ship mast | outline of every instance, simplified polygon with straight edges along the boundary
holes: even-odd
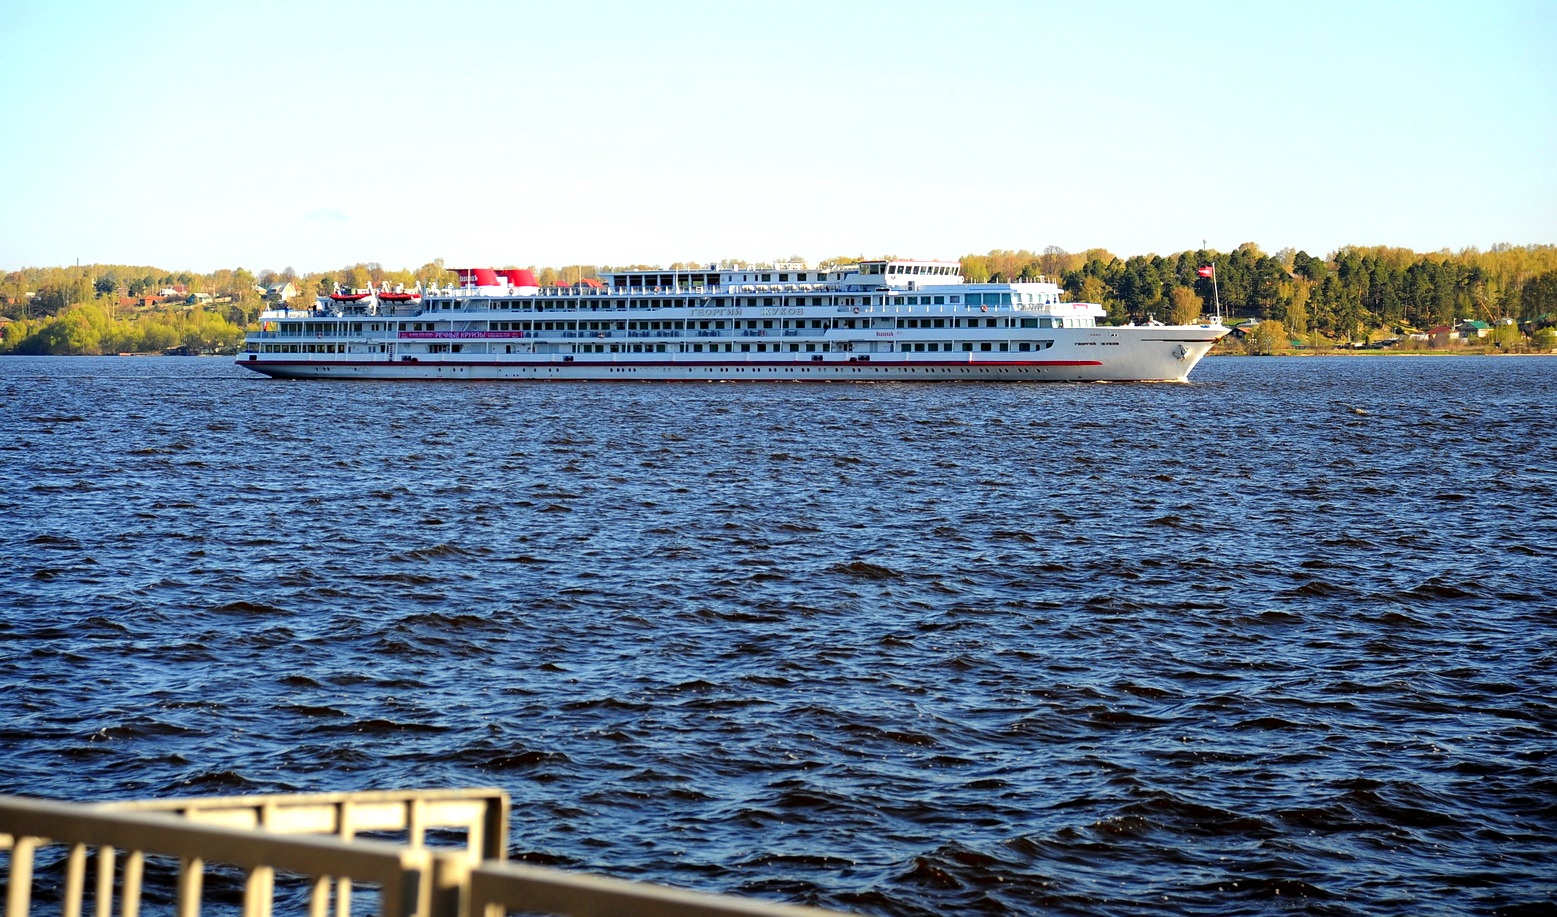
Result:
[[[1203,278],[1209,269],[1209,275],[1213,282],[1213,289],[1215,308],[1215,316],[1217,324],[1224,324],[1220,304],[1218,282],[1216,274],[1216,263],[1213,259],[1210,263],[1208,268],[1202,267],[1199,272]],[[1206,240],[1202,239],[1201,254],[1206,250]]]
[[[1222,312],[1220,306],[1218,282],[1216,268],[1216,264],[1213,260],[1211,263],[1211,275],[1213,282],[1213,287],[1215,308],[1215,312],[1217,324],[1223,324]]]

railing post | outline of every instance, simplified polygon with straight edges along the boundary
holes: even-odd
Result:
[[[76,843],[71,845],[67,860],[66,877],[62,907],[63,917],[81,917],[84,894],[87,853],[87,846],[83,843]]]
[[[121,901],[121,917],[139,917],[144,869],[144,852],[140,850],[133,850],[128,853],[124,867]]]
[[[34,854],[39,842],[37,837],[17,836],[11,848],[11,858],[9,882],[6,904],[6,917],[27,917],[29,912],[34,860]]]
[[[341,877],[336,884],[336,917],[350,917],[351,908],[352,883],[349,877]],[[354,838],[355,827],[352,823],[350,801],[343,801],[337,804],[337,820],[338,836],[342,841],[349,842]]]
[[[428,917],[464,917],[470,897],[470,877],[471,863],[464,857],[446,854],[433,857],[431,868],[431,884]]]
[[[178,882],[178,900],[177,911],[178,917],[200,917],[204,863],[203,859],[196,857],[183,857],[181,861],[181,869]]]
[[[379,917],[429,917],[433,895],[433,858],[427,850],[403,850],[400,860],[399,875],[393,880],[384,882],[380,889]]]
[[[424,800],[420,798],[412,798],[405,801],[407,833],[409,846],[416,848],[424,846],[425,842],[425,820],[424,816],[425,806]]]
[[[110,845],[102,845],[98,851],[98,871],[96,887],[95,917],[112,917],[112,908],[116,854],[115,848]]]
[[[274,899],[274,870],[267,866],[256,866],[249,871],[244,891],[244,917],[271,917]]]
[[[308,913],[310,917],[329,917],[330,895],[332,883],[332,878],[327,875],[318,875],[311,884]]]

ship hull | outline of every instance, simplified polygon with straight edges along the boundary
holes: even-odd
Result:
[[[246,353],[238,362],[243,367],[271,377],[297,379],[587,381],[951,381],[1075,382],[1092,381],[1137,382],[1184,382],[1212,341],[1174,343],[1153,354],[1121,354],[1102,359],[1008,360],[914,360],[901,355],[877,355],[868,360],[830,357],[823,360],[760,359],[724,361],[619,357],[602,360],[556,356],[540,359],[492,359],[423,356],[413,360],[354,359],[347,355],[296,360]]]

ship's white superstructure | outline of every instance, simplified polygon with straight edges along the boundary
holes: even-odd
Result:
[[[1099,325],[1106,311],[1096,304],[1064,302],[1061,288],[1046,280],[965,284],[957,263],[911,260],[876,260],[824,270],[793,261],[753,267],[711,265],[705,270],[637,270],[612,272],[567,286],[540,287],[529,270],[462,269],[459,283],[408,291],[338,291],[307,309],[268,310],[246,340],[238,364],[267,375],[282,378],[621,380],[950,380],[1181,381],[1228,329],[1217,320],[1191,325]]]

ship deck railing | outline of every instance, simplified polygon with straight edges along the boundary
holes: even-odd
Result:
[[[534,288],[537,296],[590,298],[597,297],[647,297],[686,296],[699,297],[745,293],[799,294],[849,292],[843,284],[818,282],[808,283],[800,282],[784,283],[775,282],[766,284],[692,285],[645,287],[599,287],[545,286]],[[495,286],[491,287],[432,287],[425,293],[423,297],[459,298],[520,295],[514,287]]]
[[[300,341],[325,339],[377,343],[390,341],[405,342],[507,343],[537,340],[578,340],[600,338],[643,339],[793,337],[812,337],[820,339],[876,330],[891,330],[903,335],[992,330],[988,325],[977,328],[911,328],[883,326],[863,326],[852,328],[834,325],[826,328],[702,329],[687,328],[638,330],[611,329],[555,330],[499,332],[477,337],[400,337],[387,334],[354,332],[330,333],[317,332],[255,331],[248,334],[247,339]],[[456,334],[465,329],[452,329],[449,333]],[[1003,325],[996,328],[1011,329],[1015,327]],[[862,320],[872,316],[862,314]]]
[[[899,301],[852,304],[805,305],[781,302],[775,306],[758,306],[750,304],[714,307],[701,304],[668,307],[664,310],[713,308],[806,309],[805,315],[871,316],[876,317],[953,316],[978,315],[988,317],[1018,313],[1036,313],[1054,316],[1077,314],[1080,303],[1012,303],[989,306],[964,302],[936,304],[907,304]],[[435,320],[446,321],[475,312],[490,313],[494,320],[505,320],[510,313],[521,311],[527,314],[550,315],[550,311],[497,309],[422,312],[420,307],[407,311],[368,313],[344,312],[337,310],[306,310],[270,311],[259,316],[261,322],[281,319],[327,321],[422,317],[433,316]],[[612,299],[601,299],[558,310],[565,313],[608,313],[614,311]],[[300,336],[302,331],[287,332],[282,329],[267,331],[262,329],[249,332],[250,337],[277,335]],[[662,319],[677,321],[709,320],[701,317]],[[614,306],[625,309],[631,307],[630,303],[618,300]]]
[[[507,862],[509,797],[499,789],[369,791],[321,794],[197,797],[93,805],[0,795],[0,874],[7,917],[31,917],[34,896],[55,906],[61,917],[82,917],[89,905],[95,917],[140,917],[143,912],[180,917],[214,914],[270,917],[276,910],[318,917],[350,917],[354,899],[373,894],[376,906],[362,910],[380,917],[496,917],[515,912],[560,915],[640,915],[644,917],[823,917],[831,912],[804,906],[764,902]]]

